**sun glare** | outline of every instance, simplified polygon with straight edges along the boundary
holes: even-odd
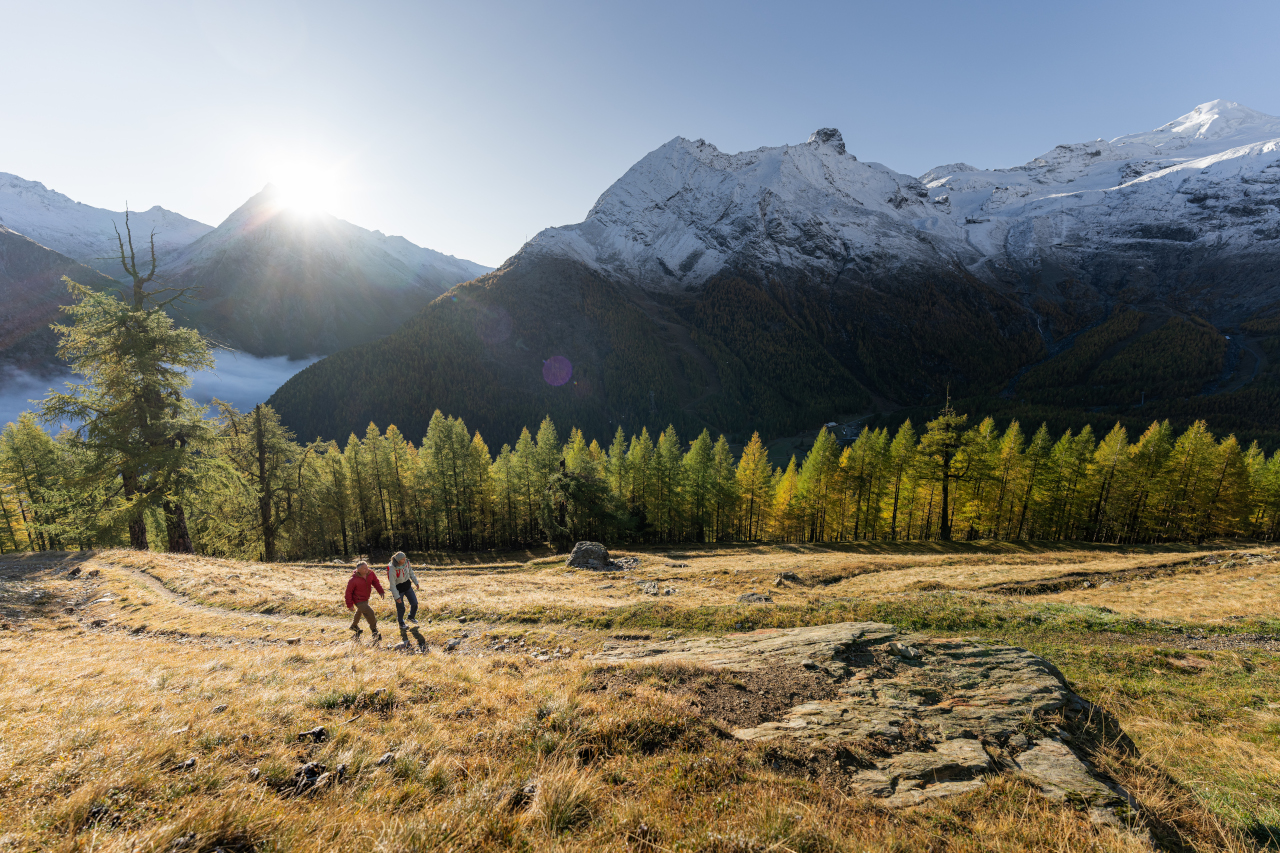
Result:
[[[345,184],[341,168],[332,164],[303,157],[275,159],[267,169],[270,184],[275,190],[280,203],[286,208],[308,215],[333,212],[341,198]]]

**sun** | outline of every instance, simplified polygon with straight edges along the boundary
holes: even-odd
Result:
[[[328,212],[332,206],[332,191],[318,178],[310,179],[300,178],[286,181],[278,180],[272,182],[279,200],[283,207],[289,210],[308,215],[314,215]]]
[[[345,175],[341,165],[303,156],[275,157],[266,169],[269,181],[281,205],[290,210],[307,215],[330,213],[339,206],[346,187]]]

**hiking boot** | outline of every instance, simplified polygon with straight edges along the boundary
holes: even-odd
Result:
[[[374,632],[371,636],[371,641],[376,644],[380,642],[382,638],[379,632]]]
[[[407,620],[408,624],[415,626],[415,627],[419,625],[419,623],[416,617],[409,617]]]
[[[352,637],[359,637],[363,632],[362,628],[358,627],[353,627],[349,629],[353,632]]]

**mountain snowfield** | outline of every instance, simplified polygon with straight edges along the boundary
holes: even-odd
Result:
[[[1147,260],[1159,266],[1173,252],[1185,264],[1262,251],[1272,269],[1280,235],[1280,119],[1220,99],[1205,104],[1153,131],[1059,146],[1019,167],[982,170],[960,163],[934,168],[918,179],[876,163],[860,162],[833,128],[817,132],[805,143],[727,155],[703,140],[673,139],[638,162],[600,197],[581,224],[543,230],[521,251],[572,258],[604,273],[660,291],[693,288],[729,266],[774,276],[798,272],[836,278],[870,279],[899,274],[912,267],[962,269],[992,282],[1041,273],[1048,264],[1085,280],[1098,253],[1110,251],[1134,260],[1133,268],[1114,275],[1130,274]]]
[[[78,202],[37,182],[0,171],[0,224],[42,245],[113,277],[124,275],[120,265],[116,227],[123,234],[124,213],[94,207]],[[135,248],[143,251],[144,243],[136,240],[140,236],[144,239],[154,231],[158,256],[167,256],[213,230],[212,226],[187,218],[158,206],[145,211],[131,211],[129,218],[135,236]]]

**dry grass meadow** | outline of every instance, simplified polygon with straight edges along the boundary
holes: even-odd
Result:
[[[1280,641],[1276,608],[1280,563],[1272,548],[1225,542],[1199,549],[985,545],[865,547],[748,546],[638,550],[639,568],[615,572],[566,571],[562,557],[533,553],[484,555],[463,561],[419,554],[424,655],[399,652],[390,602],[375,599],[385,638],[380,647],[350,640],[342,595],[349,564],[268,565],[121,551],[0,557],[0,853],[29,850],[178,851],[620,850],[675,851],[1148,850],[1143,837],[1092,824],[1083,811],[1047,800],[1018,780],[1002,780],[982,792],[895,812],[778,762],[777,746],[738,742],[655,677],[622,694],[595,690],[589,655],[605,645],[763,627],[874,619],[938,635],[970,634],[1027,647],[1057,663],[1082,695],[1114,713],[1139,748],[1137,756],[1103,751],[1094,757],[1137,795],[1158,849],[1253,851],[1280,844]],[[765,593],[773,603],[739,604],[745,592]],[[324,739],[298,736],[321,725]]]

